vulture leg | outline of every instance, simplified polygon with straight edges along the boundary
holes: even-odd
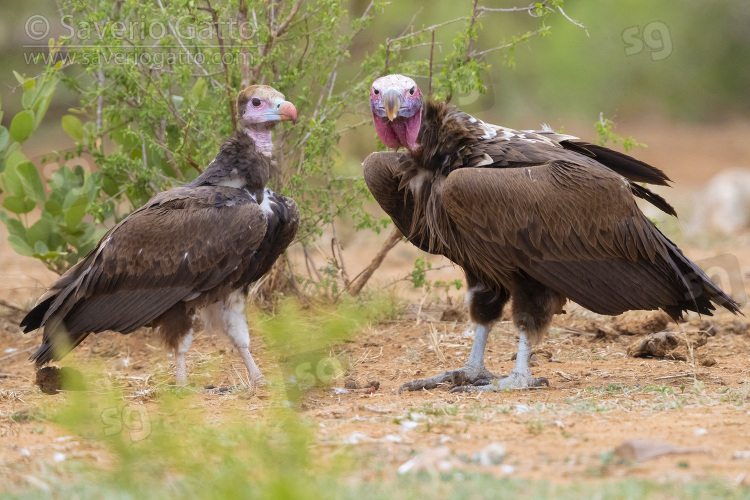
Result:
[[[495,380],[490,385],[456,387],[450,392],[490,392],[533,387],[549,386],[549,381],[545,377],[537,378],[532,377],[529,361],[532,353],[532,346],[542,339],[554,315],[561,312],[566,298],[526,276],[520,277],[514,281],[516,285],[513,296],[513,321],[519,332],[519,343],[515,366],[509,375]]]
[[[191,328],[186,336],[181,339],[175,349],[176,383],[176,385],[181,386],[187,385],[187,377],[186,354],[192,344],[193,338],[193,329]]]
[[[245,304],[245,294],[239,290],[234,292],[223,302],[216,303],[206,308],[204,316],[214,327],[219,326],[232,341],[248,371],[250,384],[250,388],[265,384],[265,380],[253,358],[249,350],[250,340],[248,325],[244,312]]]
[[[167,346],[174,351],[176,375],[176,385],[183,386],[187,384],[186,354],[192,344],[193,338],[193,330],[192,326],[195,315],[187,312],[185,302],[180,301],[166,311],[151,324],[161,336]]]
[[[504,289],[497,292],[487,288],[475,278],[467,273],[467,282],[469,289],[466,298],[472,322],[476,327],[473,343],[469,358],[463,368],[447,371],[429,378],[413,380],[402,385],[399,389],[399,393],[405,389],[409,391],[416,391],[424,389],[432,389],[444,384],[452,387],[470,385],[479,386],[488,385],[490,381],[499,378],[485,367],[484,356],[487,340],[493,324],[501,315],[503,308],[509,297],[508,291]]]

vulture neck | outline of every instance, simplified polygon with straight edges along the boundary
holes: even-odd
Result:
[[[270,156],[259,150],[255,141],[247,133],[239,131],[223,142],[219,153],[203,173],[188,185],[192,187],[209,186],[224,186],[247,190],[259,204],[263,199],[263,192],[271,174],[272,164]],[[270,139],[270,128],[267,133]]]
[[[267,123],[261,123],[248,125],[244,130],[247,136],[251,138],[255,144],[256,150],[265,155],[270,157],[272,154],[273,146],[271,134],[272,129],[276,122],[269,122]]]
[[[463,148],[470,145],[476,139],[471,131],[459,120],[455,119],[461,112],[452,105],[445,102],[428,99],[425,103],[418,139],[419,146],[410,152],[413,159],[418,166],[427,170],[446,176],[450,173],[451,165],[447,159]]]

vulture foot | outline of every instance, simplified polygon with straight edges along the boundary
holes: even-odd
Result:
[[[402,385],[399,389],[399,394],[404,390],[413,391],[430,390],[442,385],[446,385],[451,387],[464,386],[483,386],[489,384],[494,379],[499,378],[484,367],[478,369],[474,367],[464,366],[462,369],[447,371],[435,376],[429,378],[413,380]]]
[[[549,382],[545,377],[534,378],[529,375],[521,375],[517,373],[511,372],[511,374],[493,381],[493,383],[480,386],[459,386],[452,389],[450,393],[463,392],[495,392],[514,389],[520,389],[539,388],[543,386],[549,387]]]

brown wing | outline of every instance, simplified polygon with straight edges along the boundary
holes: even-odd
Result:
[[[451,172],[444,186],[443,198],[446,209],[469,246],[466,264],[482,276],[507,284],[512,273],[520,271],[593,311],[605,314],[618,314],[626,310],[662,308],[677,318],[683,310],[695,310],[708,315],[713,308],[712,301],[732,307],[733,302],[698,268],[683,255],[640,211],[634,201],[628,180],[606,168],[562,162],[553,162],[548,164],[517,168],[465,168]]]
[[[181,187],[159,194],[143,207],[133,213],[106,234],[94,250],[55,283],[21,324],[27,332],[44,325],[44,343],[50,346],[75,346],[89,333],[111,330],[127,333],[148,324],[178,302],[189,299],[220,284],[236,271],[244,259],[249,259],[266,233],[266,220],[262,210],[247,193],[239,189],[220,187]]]
[[[544,164],[555,161],[560,161],[599,168],[606,167],[630,180],[632,193],[667,213],[676,216],[676,211],[660,196],[637,184],[641,182],[664,185],[670,180],[663,171],[629,156],[604,147],[591,144],[572,136],[556,133],[548,128],[539,131],[517,130],[486,123],[443,102],[427,102],[420,138],[424,141],[424,150],[417,154],[433,163],[430,168],[445,172],[459,168],[488,166],[511,167],[520,167]]]
[[[416,246],[425,251],[429,252],[429,239],[425,233],[413,233],[413,216],[415,212],[415,199],[410,189],[400,187],[402,176],[411,166],[411,162],[402,154],[394,152],[376,152],[369,155],[363,163],[365,181],[371,193],[380,206],[392,219],[397,228]]]

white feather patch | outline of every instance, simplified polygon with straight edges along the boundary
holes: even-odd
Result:
[[[477,167],[485,166],[486,165],[490,165],[494,163],[493,159],[489,155],[485,153],[482,160],[475,165]]]
[[[245,186],[244,182],[240,179],[236,178],[231,178],[233,179],[226,179],[219,182],[216,184],[219,186],[229,187],[236,188],[240,189],[245,187]]]
[[[418,174],[413,178],[409,182],[409,188],[412,193],[417,194],[421,188],[421,187],[428,179],[430,175],[430,172],[426,170],[420,170]]]

